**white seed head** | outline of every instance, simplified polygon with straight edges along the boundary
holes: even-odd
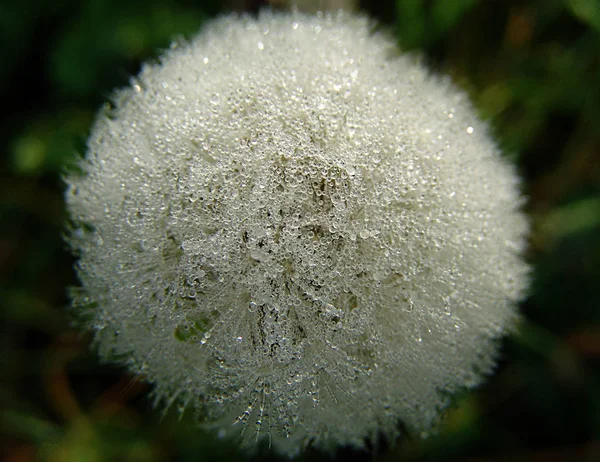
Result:
[[[309,443],[326,450],[341,445],[361,445],[380,431],[394,438],[399,419],[411,430],[424,431],[433,425],[450,392],[477,384],[493,368],[497,340],[515,323],[516,305],[526,288],[528,269],[522,258],[528,221],[520,211],[519,181],[464,96],[445,79],[433,77],[411,57],[399,56],[392,39],[375,31],[368,19],[347,14],[317,15],[263,13],[256,19],[231,16],[212,22],[193,40],[170,49],[157,64],[147,64],[130,86],[116,95],[113,108],[102,111],[93,127],[81,173],[68,176],[67,202],[74,227],[68,240],[79,257],[78,271],[82,286],[74,295],[74,305],[89,317],[101,355],[127,363],[131,370],[144,374],[166,402],[198,408],[213,427],[251,442],[267,434],[278,450],[290,454]]]

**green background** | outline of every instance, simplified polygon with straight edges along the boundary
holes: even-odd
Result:
[[[523,174],[533,228],[527,257],[534,266],[534,280],[530,295],[522,304],[524,320],[519,333],[503,342],[502,357],[496,374],[476,391],[457,397],[438,434],[423,441],[408,435],[395,444],[380,440],[371,451],[339,450],[338,460],[457,460],[490,461],[600,460],[600,65],[600,0],[400,0],[389,2],[363,2],[363,9],[395,33],[402,48],[419,52],[433,70],[448,74],[472,97],[483,118],[488,119],[501,146]],[[0,282],[0,457],[7,461],[185,461],[246,459],[233,446],[197,429],[188,417],[154,411],[147,396],[151,388],[117,367],[101,364],[89,348],[89,335],[75,329],[67,312],[67,287],[77,284],[72,259],[62,239],[65,215],[61,174],[82,153],[93,116],[115,87],[124,86],[145,60],[153,59],[176,36],[190,37],[204,21],[229,8],[213,0],[200,2],[165,0],[10,1],[0,3]],[[299,460],[327,460],[327,456],[310,451]],[[264,447],[255,460],[278,460]],[[260,1],[246,2],[246,11],[257,11]]]

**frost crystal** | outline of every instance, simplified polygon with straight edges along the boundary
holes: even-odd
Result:
[[[126,362],[132,371],[144,374],[167,403],[198,408],[222,434],[240,435],[250,443],[266,435],[279,450],[290,454],[309,443],[326,450],[341,445],[361,445],[379,431],[395,437],[399,419],[416,432],[429,429],[451,391],[476,385],[493,366],[497,340],[512,325],[527,282],[527,267],[522,258],[527,222],[520,210],[519,182],[465,98],[446,80],[433,77],[410,57],[399,56],[391,39],[375,31],[368,19],[347,14],[317,15],[263,13],[258,19],[230,17],[213,22],[191,41],[171,48],[157,64],[147,64],[129,87],[116,95],[114,107],[101,112],[93,128],[81,173],[69,175],[67,200],[74,227],[69,240],[79,259],[80,288],[74,296],[74,305],[89,317],[101,355]]]

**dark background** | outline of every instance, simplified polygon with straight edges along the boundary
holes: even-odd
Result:
[[[396,33],[403,49],[419,51],[433,70],[448,74],[471,95],[483,118],[489,119],[500,145],[522,172],[533,226],[527,258],[534,264],[534,282],[529,296],[522,305],[524,319],[519,334],[505,340],[497,373],[476,391],[459,397],[446,414],[439,434],[422,441],[409,435],[393,445],[381,440],[377,450],[359,452],[341,449],[338,460],[600,461],[600,96],[600,0],[401,0],[363,3],[362,8]],[[77,284],[72,259],[61,237],[65,220],[61,174],[85,149],[85,140],[96,112],[115,87],[124,86],[145,60],[151,59],[177,35],[190,37],[205,20],[231,7],[213,0],[200,2],[167,0],[5,1],[0,2],[0,386],[0,456],[7,461],[78,461],[244,460],[233,446],[197,429],[188,418],[154,411],[147,396],[151,388],[117,367],[100,364],[89,346],[89,335],[75,329],[67,312],[67,287]],[[325,456],[311,451],[300,460],[328,460]],[[276,460],[276,456],[264,449],[255,459]],[[256,12],[260,0],[236,6]]]

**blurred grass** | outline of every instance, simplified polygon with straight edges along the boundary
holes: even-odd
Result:
[[[600,460],[600,157],[600,2],[592,0],[399,0],[382,2],[363,2],[363,8],[397,33],[401,48],[420,51],[433,70],[450,74],[471,95],[484,118],[489,119],[497,139],[522,172],[533,226],[529,256],[535,267],[533,287],[523,306],[524,321],[520,334],[506,341],[498,373],[477,392],[458,397],[446,415],[441,432],[424,441],[408,438],[391,448],[385,443],[373,454],[341,450],[338,459],[391,460],[566,460]],[[179,423],[175,412],[159,419],[146,398],[150,388],[117,368],[100,364],[88,347],[88,338],[72,328],[66,311],[66,286],[76,284],[72,259],[61,239],[65,217],[60,174],[84,149],[86,136],[96,111],[116,87],[124,86],[143,62],[168,46],[172,37],[192,35],[204,21],[226,8],[215,1],[148,0],[142,3],[120,0],[2,2],[0,6],[0,97],[5,110],[0,127],[0,455],[6,461],[225,460],[242,457],[231,447],[194,427],[187,413]],[[308,453],[303,460],[327,460],[323,455]],[[264,450],[255,458],[277,460]],[[261,2],[248,2],[247,10],[256,10]]]

